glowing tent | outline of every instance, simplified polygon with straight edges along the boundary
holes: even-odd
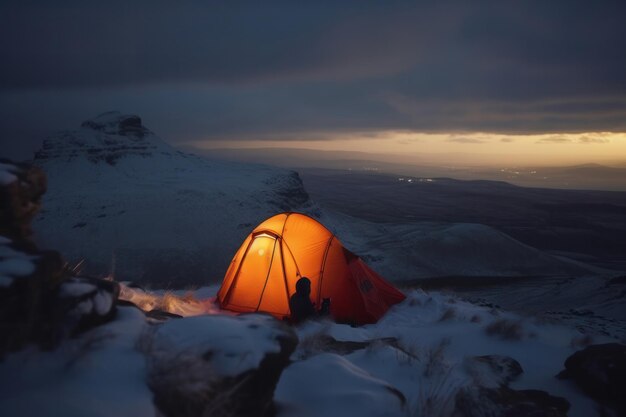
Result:
[[[295,291],[295,283],[304,275],[311,280],[311,299],[318,310],[324,298],[331,298],[330,313],[336,321],[360,324],[376,322],[390,306],[403,300],[405,296],[365,264],[360,258],[344,248],[337,238],[319,222],[305,215],[297,213],[281,213],[268,219],[255,228],[236,253],[225,276],[217,297],[219,303],[222,308],[238,312],[267,312],[280,319],[290,316],[289,298]]]

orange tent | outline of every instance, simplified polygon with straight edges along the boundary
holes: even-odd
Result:
[[[239,312],[267,312],[280,319],[289,317],[289,298],[295,291],[295,284],[304,275],[311,280],[311,299],[318,310],[324,298],[331,298],[330,313],[336,321],[360,324],[376,322],[390,306],[403,300],[405,296],[370,268],[357,256],[345,249],[333,233],[311,217],[297,213],[281,213],[268,219],[255,228],[236,253],[225,276],[217,297],[221,308]]]

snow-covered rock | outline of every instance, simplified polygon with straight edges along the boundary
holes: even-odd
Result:
[[[109,112],[83,123],[79,129],[61,132],[45,140],[42,149],[36,154],[35,163],[43,168],[49,178],[49,190],[44,199],[44,209],[33,225],[38,240],[42,245],[58,249],[70,260],[86,259],[86,273],[104,275],[114,271],[118,278],[178,287],[193,283],[204,284],[221,280],[229,262],[243,240],[254,226],[277,212],[308,208],[310,203],[297,174],[291,171],[257,165],[208,160],[180,152],[162,140],[144,126],[138,116]]]
[[[142,349],[150,361],[148,383],[154,393],[156,405],[163,414],[170,417],[176,417],[182,414],[202,416],[225,415],[248,417],[267,415],[273,408],[274,390],[283,370],[289,363],[289,358],[297,344],[297,337],[290,327],[268,315],[249,314],[238,316],[210,315],[170,320],[156,328],[152,334],[145,337]]]
[[[472,378],[476,385],[492,388],[502,386],[508,386],[510,382],[518,378],[524,372],[518,361],[510,357],[498,355],[484,355],[466,358],[465,367],[466,371]]]

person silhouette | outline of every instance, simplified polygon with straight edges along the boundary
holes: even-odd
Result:
[[[310,300],[311,286],[311,281],[306,277],[301,277],[296,283],[296,292],[290,297],[289,304],[291,315],[291,321],[294,323],[299,323],[309,318],[316,316],[316,311],[314,305]]]

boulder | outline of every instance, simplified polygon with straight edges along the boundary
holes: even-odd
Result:
[[[543,391],[537,390],[515,390],[502,386],[498,388],[470,387],[460,390],[457,394],[455,400],[455,409],[452,417],[566,417],[570,406],[569,402],[564,398],[553,396]]]
[[[157,325],[152,334],[145,336],[141,349],[149,359],[149,369],[148,384],[154,394],[155,404],[162,414],[167,417],[220,415],[237,416],[269,416],[275,413],[273,399],[274,391],[283,370],[290,362],[290,356],[299,341],[292,328],[270,316],[254,314],[236,316],[211,315],[169,320],[163,324]]]
[[[582,350],[578,351],[565,360],[565,370],[558,374],[558,378],[573,380],[582,390],[601,404],[615,408],[622,415],[626,415],[626,345],[617,343],[590,345]]]
[[[40,208],[41,197],[45,193],[47,185],[46,177],[43,171],[39,168],[24,164],[14,163],[5,159],[0,159],[0,235],[7,237],[15,241],[32,244],[31,239],[31,221]]]
[[[474,383],[482,387],[487,387],[496,388],[502,386],[507,386],[522,374],[523,370],[519,362],[510,357],[498,355],[487,355],[483,356],[466,357],[464,365],[466,371],[472,378]]]

